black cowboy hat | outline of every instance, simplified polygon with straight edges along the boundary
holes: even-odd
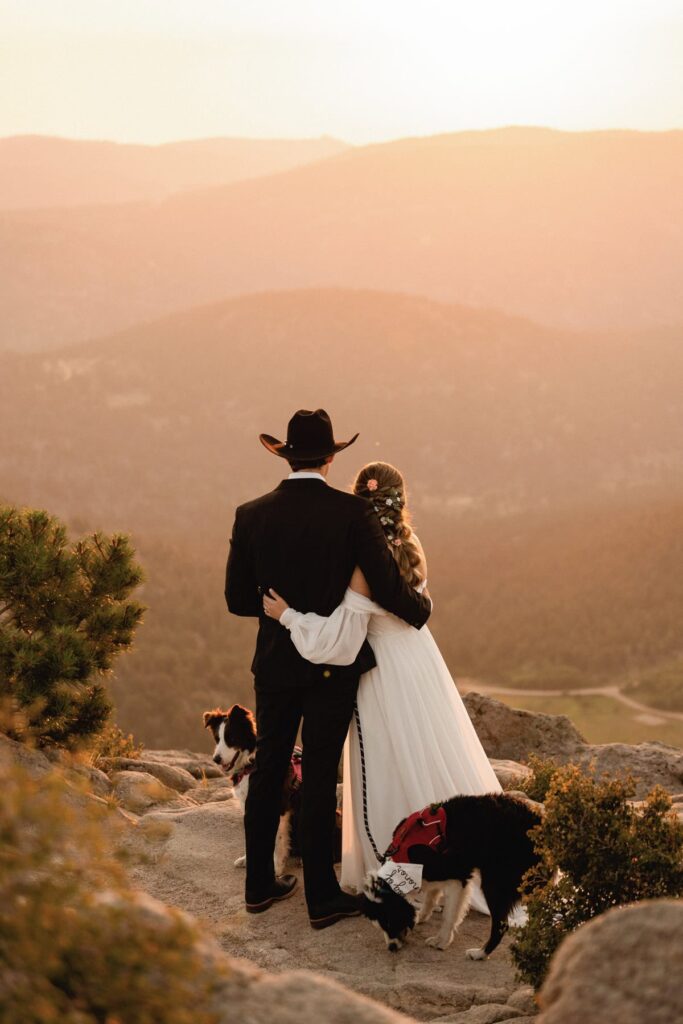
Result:
[[[319,409],[314,411],[300,410],[293,415],[288,424],[286,443],[266,434],[259,434],[259,440],[271,452],[290,461],[315,461],[335,454],[353,444],[359,435],[356,433],[348,442],[335,442],[331,419],[325,410]]]

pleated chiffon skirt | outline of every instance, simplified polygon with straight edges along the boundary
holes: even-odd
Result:
[[[368,826],[380,855],[385,851],[399,822],[412,812],[457,795],[475,795],[502,791],[480,742],[446,664],[427,626],[418,631],[386,613],[371,616],[367,633],[378,665],[361,678],[357,701],[363,745]],[[378,865],[363,815],[363,777],[358,726],[353,720],[344,750],[343,799],[342,888],[360,892],[365,874]],[[477,909],[488,910],[480,893],[472,902]]]

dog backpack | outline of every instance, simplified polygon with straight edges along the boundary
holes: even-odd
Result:
[[[397,863],[410,863],[409,850],[411,846],[428,846],[436,852],[443,852],[446,842],[446,812],[442,805],[434,804],[412,814],[400,823],[394,832],[391,843],[385,854],[385,859],[390,859]]]

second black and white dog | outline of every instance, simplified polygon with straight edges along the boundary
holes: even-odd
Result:
[[[439,931],[425,940],[428,945],[446,950],[467,912],[474,879],[478,876],[491,916],[491,932],[483,948],[468,949],[465,955],[474,960],[487,958],[499,944],[508,927],[508,916],[520,900],[520,887],[524,873],[539,861],[528,832],[542,820],[539,814],[522,800],[503,794],[489,794],[478,796],[459,796],[415,814],[399,824],[385,858],[423,866],[421,890],[407,895],[398,894],[375,870],[368,875],[364,889],[363,913],[384,932],[389,951],[398,951],[416,924],[429,919],[439,897],[443,894],[443,912]]]
[[[235,795],[243,811],[246,803],[250,775],[254,767],[257,737],[256,723],[253,713],[243,706],[236,704],[226,711],[219,708],[204,712],[203,719],[205,728],[210,728],[216,744],[213,759],[232,779]],[[299,793],[301,786],[301,750],[295,747],[283,788],[280,821],[275,845],[274,864],[276,875],[283,875],[289,856],[298,854],[296,839],[298,832]],[[246,855],[242,855],[234,862],[236,867],[246,867]]]

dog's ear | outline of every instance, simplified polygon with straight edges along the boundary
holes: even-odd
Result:
[[[252,713],[250,710],[239,704],[234,704],[229,710],[227,714],[230,716],[234,716],[237,718],[252,718]]]
[[[229,710],[226,715],[234,721],[238,721],[241,720],[250,723],[253,727],[255,732],[256,727],[254,715],[250,709],[238,704],[234,704]]]
[[[213,725],[213,723],[223,718],[225,713],[220,709],[216,708],[211,711],[205,711],[203,714],[203,719],[204,727],[208,728]]]

